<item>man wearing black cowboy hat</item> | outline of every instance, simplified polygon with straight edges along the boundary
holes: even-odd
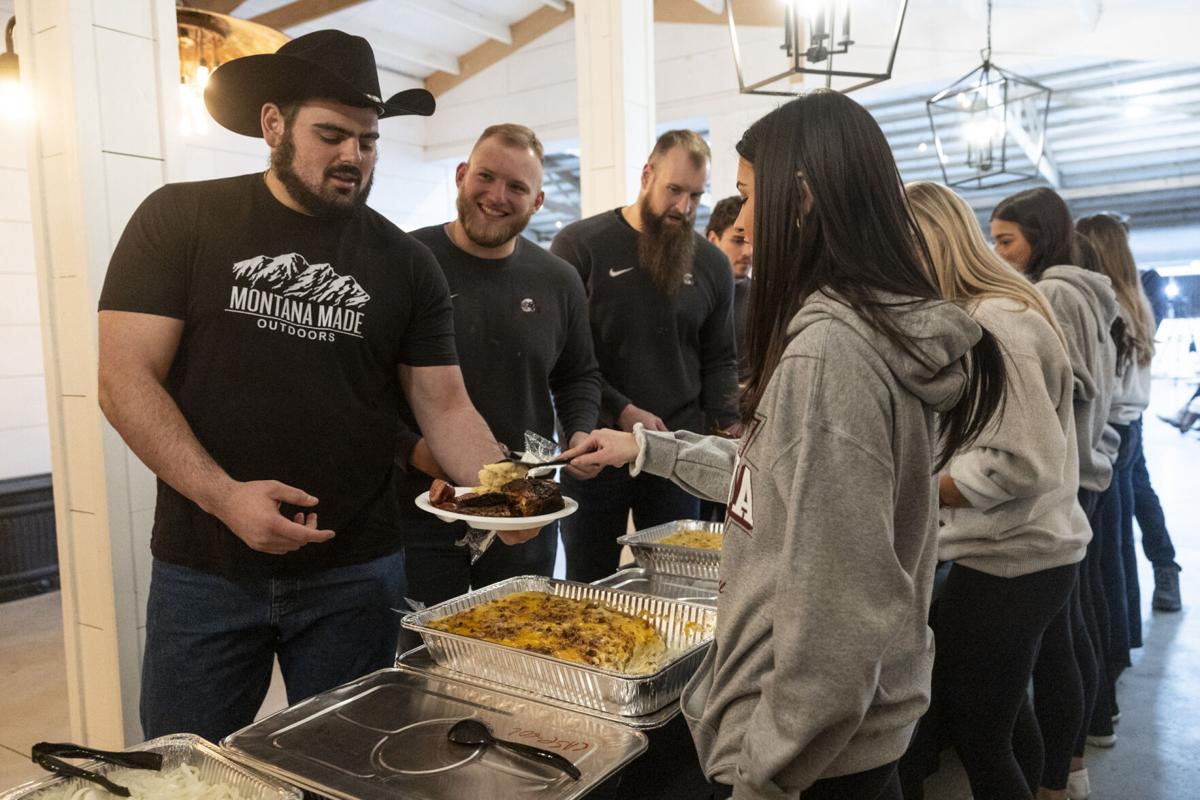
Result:
[[[100,300],[100,401],[105,414],[138,456],[159,476],[140,708],[146,737],[188,730],[215,741],[253,720],[269,685],[273,658],[279,661],[291,703],[392,663],[404,590],[403,556],[396,535],[391,476],[402,391],[437,460],[458,484],[473,484],[480,465],[497,460],[500,450],[466,394],[457,361],[448,288],[430,252],[365,205],[375,163],[380,117],[432,113],[435,101],[425,90],[410,90],[382,100],[372,51],[367,41],[335,30],[300,36],[273,53],[234,60],[216,70],[205,94],[215,120],[234,132],[265,138],[271,152],[267,173],[161,187],[134,213],[113,255]]]

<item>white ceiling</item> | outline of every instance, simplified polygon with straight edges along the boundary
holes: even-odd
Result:
[[[541,8],[559,5],[538,0],[368,0],[306,23],[288,28],[284,32],[293,37],[324,28],[335,28],[364,37],[371,41],[380,68],[423,79],[436,71],[458,73],[457,58],[494,37],[480,31],[490,31],[497,37],[506,35],[510,26]],[[234,16],[251,18],[287,5],[286,0],[245,0],[234,12]]]

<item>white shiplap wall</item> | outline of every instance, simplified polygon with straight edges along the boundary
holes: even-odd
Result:
[[[50,449],[39,311],[33,244],[33,233],[26,159],[26,126],[6,116],[0,109],[0,479],[50,472]],[[13,13],[13,0],[0,0],[0,28]]]

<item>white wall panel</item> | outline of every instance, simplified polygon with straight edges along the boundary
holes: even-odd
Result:
[[[91,403],[95,403],[97,378],[96,374],[98,361],[94,344],[96,319],[89,296],[87,280],[84,274],[53,279],[51,286],[54,296],[52,310],[57,339],[62,343],[56,352],[59,380],[59,390],[62,394],[78,397],[89,396]]]
[[[46,427],[48,423],[45,388],[43,379],[39,374],[28,377],[0,377],[0,407],[4,414],[0,418],[0,429],[13,428]]]
[[[79,397],[67,396],[62,398],[63,418],[63,429],[67,479],[67,502],[72,512],[84,512],[85,516],[93,517],[99,506],[100,493],[98,484],[103,478],[99,439],[97,414],[94,397]]]
[[[152,37],[151,8],[152,4],[146,0],[93,0],[92,11],[95,25],[148,39]]]
[[[0,221],[0,273],[35,273],[32,226],[30,222]],[[18,180],[25,180],[27,176],[23,172],[16,176]]]
[[[100,119],[103,150],[148,158],[162,158],[162,149],[157,108],[156,85],[151,79],[130,80],[130,76],[152,76],[156,69],[154,44],[150,39],[96,27],[94,31],[97,63],[99,72],[96,90],[100,100]]]
[[[153,510],[156,501],[157,483],[153,472],[140,461],[131,451],[127,451],[126,456],[129,481],[129,504],[131,511]]]
[[[131,514],[132,534],[132,552],[134,560],[134,587],[136,596],[138,627],[144,629],[146,622],[146,609],[151,577],[152,558],[150,549],[151,535],[153,525],[154,513],[151,509],[135,511]]]
[[[26,428],[13,428],[0,430],[0,480],[10,478],[51,472],[49,429],[46,425]]]
[[[30,274],[10,273],[0,275],[0,319],[8,324],[25,325],[38,323],[37,277]]]
[[[108,215],[110,237],[109,250],[114,249],[130,217],[143,200],[163,183],[163,162],[156,160],[106,152],[103,156],[106,189],[109,203]]]
[[[0,168],[0,220],[11,222],[27,222],[31,219],[30,214],[30,202],[27,183],[27,175],[24,169],[12,168]]]
[[[44,28],[39,28],[33,39],[34,57],[44,52],[47,57],[39,59],[39,67],[35,72],[33,81],[39,125],[41,152],[43,158],[62,154],[65,150],[68,131],[67,122],[74,117],[61,99],[70,96],[69,88],[68,61],[60,56],[67,48],[67,32],[58,24]],[[32,3],[35,10],[34,23],[38,24],[38,9],[48,5],[58,6],[58,3]]]
[[[41,334],[39,325],[35,323],[23,324],[6,324],[0,325],[0,377],[21,377],[32,376],[40,379],[43,373],[43,360]],[[5,427],[8,415],[5,399],[0,395],[0,427]]]

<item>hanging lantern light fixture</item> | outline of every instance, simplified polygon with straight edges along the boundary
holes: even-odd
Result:
[[[781,14],[784,36],[782,45],[776,46],[757,40],[743,41],[739,39],[738,24],[777,27],[780,19],[764,20],[758,4],[743,3],[738,0],[725,0],[726,11],[740,93],[795,97],[800,91],[807,76],[812,76],[826,88],[849,92],[887,80],[891,76],[907,6],[909,0],[874,0],[868,13],[862,13],[863,0],[783,0]],[[858,5],[860,13],[852,14],[852,6]],[[883,3],[885,12],[876,7]]]
[[[209,11],[182,7],[176,9],[178,34],[180,69],[181,132],[185,135],[201,134],[207,129],[209,117],[203,99],[204,89],[213,70],[225,62],[248,55],[273,53],[290,39],[286,35],[272,28],[251,21]]]
[[[1037,82],[996,66],[991,60],[992,3],[987,5],[987,47],[981,52],[982,65],[927,100],[927,112],[934,139],[935,150],[946,185],[952,187],[987,188],[1035,178],[1049,171],[1046,156],[1046,135],[1051,89]]]

